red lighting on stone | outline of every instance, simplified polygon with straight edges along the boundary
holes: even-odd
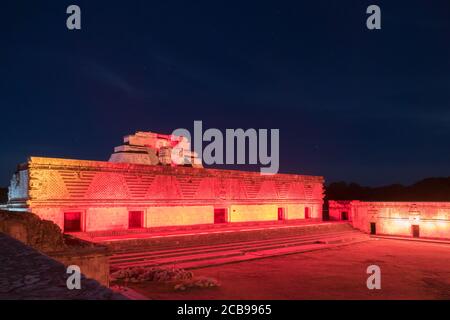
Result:
[[[400,236],[407,236],[431,238],[450,239],[450,202],[375,202],[353,201],[329,201],[329,214],[331,220],[341,220],[343,211],[349,213],[349,218],[352,222],[353,226],[365,232],[371,232],[371,227],[376,229],[376,234]]]
[[[65,230],[65,213],[79,213],[80,231],[121,230],[139,227],[146,228],[170,226],[180,226],[222,223],[261,221],[279,221],[279,208],[283,208],[284,219],[289,220],[304,219],[306,214],[313,219],[322,219],[323,177],[286,174],[266,176],[256,172],[208,169],[176,166],[150,165],[31,157],[29,162],[21,166],[11,181],[9,207],[16,210],[29,210],[44,219],[53,221]],[[226,211],[225,216],[218,217],[215,213],[218,209]],[[142,212],[142,220],[138,223],[135,212]],[[74,220],[70,220],[70,229],[74,229]]]

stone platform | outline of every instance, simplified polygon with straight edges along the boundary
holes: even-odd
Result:
[[[102,244],[106,246],[113,252],[127,252],[140,251],[144,248],[147,250],[160,250],[168,248],[229,243],[245,241],[274,239],[279,237],[294,236],[342,231],[353,229],[348,223],[342,222],[330,222],[297,220],[293,221],[262,223],[243,223],[177,228],[160,228],[156,230],[151,229],[146,231],[114,234],[89,234],[85,233],[71,234],[84,240]]]

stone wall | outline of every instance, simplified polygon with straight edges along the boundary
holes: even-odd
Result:
[[[56,224],[51,221],[42,220],[36,215],[25,212],[11,212],[0,210],[0,232],[6,233],[20,241],[42,252],[49,252],[63,250],[67,247],[60,229]]]
[[[352,201],[329,201],[330,213],[335,219],[339,219],[340,212],[344,210],[349,211],[349,218],[352,220],[353,226],[367,233],[371,232],[371,223],[377,234],[381,234],[401,236],[413,236],[413,226],[418,226],[419,234],[420,237],[429,238],[450,239],[450,202],[374,202]]]
[[[29,181],[29,173],[27,169],[22,169],[24,170],[20,170],[14,174],[10,182],[10,185],[8,191],[8,198],[10,202],[20,201],[28,199]]]
[[[80,267],[83,274],[90,278],[94,279],[107,286],[109,283],[109,253],[106,247],[96,245],[80,240],[62,234],[61,230],[56,224],[51,221],[42,220],[37,216],[31,213],[23,212],[16,212],[0,211],[0,231],[41,252],[52,257],[67,266],[72,265],[76,265]]]
[[[62,251],[49,253],[49,256],[60,262],[66,266],[75,265],[79,266],[82,273],[88,278],[94,279],[104,286],[109,286],[109,250],[105,247],[92,245],[89,247],[80,247],[72,246],[67,249]]]
[[[337,221],[342,220],[342,213],[345,212],[348,214],[348,220],[351,221],[352,219],[352,207],[353,209],[352,202],[354,201],[342,200],[329,200],[328,203],[329,220],[333,221]]]
[[[128,229],[128,211],[143,211],[145,216],[144,227],[155,227],[214,223],[214,208],[227,208],[230,215],[229,222],[277,220],[277,207],[284,207],[288,210],[287,219],[304,219],[304,207],[311,207],[311,217],[318,218],[322,217],[323,178],[318,176],[309,176],[288,174],[262,175],[258,172],[247,172],[232,170],[221,170],[186,167],[156,166],[134,164],[32,157],[27,164],[22,165],[11,184],[10,205],[15,207],[29,210],[44,219],[52,221],[64,230],[64,212],[79,212],[82,218],[81,231],[124,230]]]
[[[0,300],[32,299],[57,300],[70,299],[95,300],[126,299],[125,297],[108,289],[95,280],[87,278],[83,276],[81,280],[81,289],[69,290],[66,284],[68,276],[65,266],[61,263],[56,261],[45,255],[0,232]],[[81,270],[85,268],[82,265]]]

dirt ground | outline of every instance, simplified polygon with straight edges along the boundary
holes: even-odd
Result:
[[[136,285],[132,288],[151,299],[291,299],[295,300],[300,299],[450,299],[450,245],[433,243],[382,239],[374,239],[362,243],[329,249],[214,267],[194,270],[194,275],[211,277],[220,281],[221,286],[217,288],[192,289],[186,292],[174,292],[173,286],[150,283]],[[369,276],[366,272],[367,267],[374,264],[381,268],[381,290],[367,290],[366,281]]]

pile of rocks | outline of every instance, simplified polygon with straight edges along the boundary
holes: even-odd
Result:
[[[139,267],[132,267],[130,268],[122,269],[112,273],[111,276],[111,281],[115,281],[132,282],[134,283],[150,281],[160,282],[164,282],[181,281],[188,280],[193,278],[193,273],[183,269],[173,268],[167,268],[153,267],[149,268]]]
[[[141,283],[149,281],[172,284],[175,291],[185,291],[194,288],[211,288],[220,286],[219,282],[215,279],[204,277],[194,277],[193,273],[183,269],[173,268],[151,267],[146,268],[144,267],[132,267],[130,268],[122,269],[112,273],[111,276],[111,281],[114,281],[116,284],[121,283],[127,284],[128,283]]]
[[[204,277],[200,277],[196,278],[193,278],[182,282],[176,285],[175,285],[174,289],[177,291],[185,291],[189,289],[198,288],[209,288],[216,287],[220,286],[219,282],[215,279]]]

